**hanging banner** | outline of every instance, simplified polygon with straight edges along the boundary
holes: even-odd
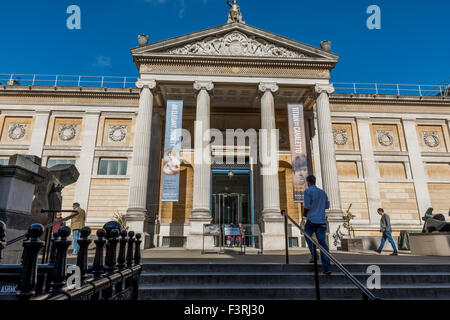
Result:
[[[161,201],[166,202],[178,202],[179,198],[179,181],[181,161],[180,162],[181,142],[181,137],[183,101],[179,100],[167,100],[166,119],[166,123],[164,147],[164,157],[162,173],[162,182]]]
[[[304,193],[307,187],[306,177],[308,176],[308,169],[306,151],[306,145],[304,121],[303,108],[303,104],[288,104],[289,134],[290,145],[292,164],[293,188],[294,202],[299,203],[304,202]]]

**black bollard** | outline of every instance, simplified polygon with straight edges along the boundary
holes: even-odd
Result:
[[[106,246],[105,268],[105,271],[109,272],[113,272],[115,268],[116,264],[116,252],[118,241],[119,231],[118,229],[114,229],[110,231],[108,240]]]
[[[133,247],[135,239],[134,240],[134,235],[135,235],[134,231],[129,231],[128,234],[128,244],[126,261],[127,263],[127,267],[131,267],[133,264]]]
[[[0,262],[1,264],[2,256],[2,251],[5,247],[5,243],[6,229],[6,224],[2,221],[0,219]]]
[[[136,235],[135,246],[134,263],[135,265],[139,265],[140,263],[141,257],[140,246],[142,241],[141,238],[141,234],[139,233],[137,234]]]
[[[67,253],[68,248],[71,244],[71,241],[66,238],[71,234],[71,229],[67,226],[62,226],[58,232],[60,239],[55,240],[56,254],[56,259],[53,271],[52,282],[52,290],[60,290],[66,283],[65,279],[66,277]]]
[[[37,264],[38,254],[41,249],[44,245],[43,241],[39,240],[39,237],[44,233],[44,227],[40,224],[34,224],[29,227],[27,234],[28,234],[28,240],[23,242],[23,256],[22,271],[20,280],[17,289],[17,295],[19,299],[30,299],[35,293],[35,287],[37,279]]]
[[[54,232],[56,233],[53,233],[51,243],[51,249],[50,253],[49,262],[50,265],[54,265],[56,260],[56,249],[55,242],[59,237],[59,236],[58,232]]]
[[[103,249],[105,245],[106,241],[105,239],[106,231],[103,229],[99,229],[96,234],[98,238],[97,240],[93,240],[96,246],[96,251],[93,266],[93,273],[96,278],[100,277],[104,270],[103,261]]]
[[[89,246],[92,241],[87,237],[89,237],[91,233],[91,229],[88,227],[83,227],[80,232],[80,238],[77,242],[79,246],[79,251],[77,257],[77,266],[80,268],[81,280],[85,280],[87,276],[88,264],[88,248]]]
[[[125,268],[126,256],[125,257],[126,251],[126,247],[128,239],[126,238],[127,236],[127,232],[124,228],[120,233],[120,238],[121,236],[119,243],[119,252],[117,260],[118,265],[117,266],[119,269],[120,270]]]

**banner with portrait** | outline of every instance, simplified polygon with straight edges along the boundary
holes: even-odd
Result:
[[[166,202],[178,202],[179,198],[179,183],[181,162],[180,160],[182,133],[181,135],[182,122],[183,101],[179,100],[167,100],[165,136],[164,145],[164,156],[162,174],[162,182],[161,201]]]
[[[304,202],[304,193],[307,187],[306,178],[308,175],[308,169],[306,149],[305,128],[304,123],[303,104],[288,104],[289,137],[291,154],[292,166],[293,188],[293,192],[294,202],[299,203]]]

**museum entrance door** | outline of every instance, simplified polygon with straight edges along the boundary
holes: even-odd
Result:
[[[251,177],[250,170],[244,169],[213,169],[212,176],[212,223],[219,225],[223,231],[225,226],[238,227],[244,225],[253,224],[253,218],[251,200]],[[221,237],[215,237],[214,242],[215,246],[221,246],[230,245],[230,239],[224,235]],[[240,244],[244,244],[249,245],[249,240],[240,238]],[[239,241],[235,236],[233,245],[238,245]]]

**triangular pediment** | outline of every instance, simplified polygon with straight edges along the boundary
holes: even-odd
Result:
[[[337,62],[339,56],[321,49],[308,45],[241,23],[232,23],[181,36],[132,49],[133,56],[174,56],[199,57],[203,56],[208,57],[243,58],[278,59],[323,60]]]

